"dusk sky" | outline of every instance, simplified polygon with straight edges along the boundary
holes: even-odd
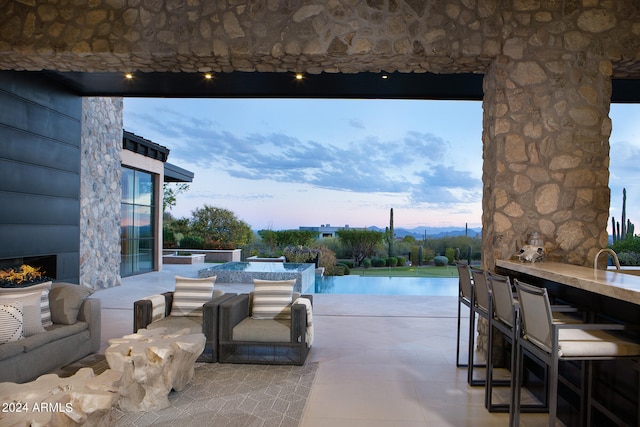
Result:
[[[168,99],[125,98],[124,129],[171,149],[169,162],[194,172],[195,176],[188,192],[180,195],[171,213],[177,217],[190,217],[193,210],[206,204],[229,209],[255,229],[296,229],[300,226],[322,225],[362,227],[374,225],[383,228],[388,225],[390,208],[394,208],[395,228],[432,227],[481,227],[482,107],[481,102],[392,100],[258,99]],[[627,215],[634,223],[640,220],[640,106],[614,104],[610,113],[612,120],[610,183],[612,201],[610,215],[620,217],[623,186],[627,188]]]

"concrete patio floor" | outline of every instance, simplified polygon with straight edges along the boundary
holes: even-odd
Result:
[[[466,369],[455,367],[457,299],[453,297],[349,295],[315,294],[314,301],[315,340],[307,361],[320,362],[316,377],[301,424],[305,427],[335,427],[504,426],[508,425],[508,414],[489,413],[483,406],[484,387],[469,387],[466,382]],[[200,265],[165,265],[161,271],[124,278],[122,286],[98,291],[93,295],[102,303],[102,343],[100,353],[105,351],[109,339],[132,333],[134,300],[150,295],[174,289],[174,276],[197,277],[197,270],[204,267]],[[547,426],[546,414],[522,414],[521,421],[524,426]],[[230,292],[247,292],[253,288],[250,284],[215,284],[217,288]]]

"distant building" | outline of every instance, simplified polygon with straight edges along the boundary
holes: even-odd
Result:
[[[337,231],[347,229],[351,229],[348,224],[341,227],[333,227],[329,224],[322,224],[321,226],[307,227],[301,226],[298,230],[305,231],[313,231],[318,233],[318,239],[332,237],[336,237]],[[363,228],[355,228],[358,229],[365,229]]]

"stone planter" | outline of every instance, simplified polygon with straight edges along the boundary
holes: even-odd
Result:
[[[234,249],[232,250],[207,250],[203,251],[206,255],[206,262],[240,262],[242,249]]]
[[[163,255],[163,264],[197,264],[205,262],[205,254],[201,254],[181,255],[169,254],[171,255]]]

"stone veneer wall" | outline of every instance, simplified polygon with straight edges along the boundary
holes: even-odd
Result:
[[[257,71],[262,72],[295,71],[308,73],[378,71],[454,73],[459,72],[484,72],[496,57],[513,48],[513,39],[523,38],[529,43],[543,48],[557,42],[567,43],[567,50],[596,48],[614,61],[616,76],[640,76],[640,23],[638,2],[634,0],[263,0],[256,1],[240,0],[49,0],[43,3],[32,0],[0,1],[0,69],[29,70],[50,69],[76,71],[143,71],[202,72]],[[557,38],[558,33],[574,30],[567,23],[576,21],[586,28],[588,35]]]
[[[80,284],[96,289],[121,285],[120,266],[120,233],[121,177],[120,152],[122,148],[123,110],[122,98],[93,98],[83,98],[82,134],[81,139],[80,241]]]
[[[273,0],[255,1],[233,0],[208,1],[202,0],[50,0],[46,2],[0,0],[0,69],[28,70],[53,69],[65,71],[277,72],[295,71],[307,73],[381,71],[452,73],[467,72],[484,73],[484,126],[483,263],[492,270],[496,258],[510,258],[530,231],[541,231],[551,258],[588,266],[593,253],[605,244],[608,209],[608,141],[611,125],[608,115],[612,76],[640,78],[640,4],[635,0]]]
[[[542,20],[537,13],[522,14],[506,28],[520,29],[523,20],[527,25],[507,40],[504,51],[486,72],[484,81],[483,168],[483,265],[493,269],[495,259],[507,259],[526,243],[527,235],[534,231],[541,232],[548,259],[580,265],[592,265],[595,253],[608,244],[607,226],[609,207],[609,138],[612,126],[608,115],[610,106],[612,63],[600,50],[587,48],[602,43],[597,36],[616,26],[616,19],[598,14],[598,19],[586,19],[582,13],[558,22],[548,17]]]

